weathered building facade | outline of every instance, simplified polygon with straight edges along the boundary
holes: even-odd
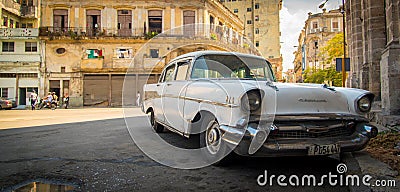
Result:
[[[186,0],[174,1],[170,0],[156,1],[131,1],[127,0],[111,1],[100,1],[90,0],[84,1],[42,0],[42,19],[40,31],[40,37],[46,43],[44,59],[46,71],[44,85],[41,89],[43,93],[47,90],[53,91],[62,96],[68,92],[70,99],[70,104],[74,106],[118,106],[122,104],[122,93],[125,75],[128,71],[131,80],[127,86],[132,87],[124,95],[130,98],[124,105],[134,105],[138,91],[141,95],[143,85],[147,82],[156,82],[164,64],[179,55],[196,50],[223,50],[253,53],[258,54],[255,49],[251,47],[243,36],[244,24],[237,16],[217,1],[211,0]],[[150,39],[159,33],[164,33],[154,38]]]
[[[343,32],[343,24],[342,20],[343,16],[339,10],[332,10],[327,12],[324,8],[322,13],[313,14],[309,13],[308,19],[306,20],[304,28],[302,32],[299,36],[299,42],[298,49],[295,53],[295,62],[294,60],[296,73],[300,70],[300,65],[302,70],[310,69],[311,70],[324,69],[330,67],[335,61],[328,61],[325,56],[321,53],[322,48],[326,45],[329,40],[333,38],[337,34]]]
[[[42,45],[39,39],[38,27],[39,23],[38,10],[39,12],[40,1],[35,0],[25,1],[4,0],[0,2],[0,16],[1,21],[0,34],[0,97],[16,99],[18,105],[28,105],[30,93],[37,90],[40,85],[40,69],[41,63]]]
[[[255,46],[259,50],[261,54],[273,64],[273,68],[276,75],[279,80],[282,80],[282,57],[280,51],[281,46],[280,43],[280,23],[279,12],[282,7],[282,0],[244,0],[240,1],[232,0],[220,0],[225,6],[235,14],[243,21],[245,26],[244,33],[247,37]]]
[[[399,21],[400,9],[400,0],[346,0],[347,27],[349,52],[351,60],[350,82],[350,86],[369,90],[376,95],[376,99],[381,105],[376,106],[378,114],[378,121],[385,125],[400,125],[400,119],[400,45],[399,41],[400,33]]]
[[[304,29],[300,32],[300,34],[298,39],[298,43],[297,50],[293,53],[294,55],[294,59],[293,64],[294,68],[295,82],[298,83],[302,83],[303,81],[303,71],[304,71],[306,66],[305,59],[305,47],[306,49],[305,40],[305,35],[306,33]]]

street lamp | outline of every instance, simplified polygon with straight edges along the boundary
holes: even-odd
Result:
[[[344,51],[342,63],[342,87],[345,87],[346,72],[345,68],[346,50],[346,36],[345,19],[345,0],[342,0],[342,7],[341,5],[340,10],[343,16],[343,51]],[[322,4],[319,5],[319,8],[322,9],[329,0],[325,0]]]

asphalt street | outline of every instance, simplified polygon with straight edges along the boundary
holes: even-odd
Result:
[[[64,183],[74,186],[76,191],[227,191],[283,191],[292,190],[315,191],[348,191],[348,187],[340,186],[333,187],[326,182],[324,186],[314,187],[279,187],[275,180],[272,186],[259,186],[256,178],[267,170],[268,174],[283,175],[287,176],[294,174],[299,176],[313,174],[317,176],[321,176],[330,172],[336,173],[336,167],[339,162],[336,158],[318,157],[302,158],[298,157],[276,158],[236,158],[230,165],[222,167],[212,166],[191,170],[186,170],[171,168],[160,164],[147,157],[134,143],[127,129],[124,118],[113,118],[115,119],[97,120],[18,128],[0,129],[0,191],[8,191],[33,181],[40,181],[54,183]],[[160,135],[166,142],[184,146],[197,145],[198,139],[186,139],[170,132],[165,132]],[[128,117],[131,122],[142,122],[148,119],[144,116]]]

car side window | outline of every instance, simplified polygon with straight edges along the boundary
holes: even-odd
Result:
[[[186,61],[178,62],[178,66],[176,78],[177,81],[182,80],[186,80],[187,75],[189,67],[190,61],[191,60],[184,60]]]
[[[175,67],[176,65],[174,64],[170,66],[166,69],[164,77],[164,81],[162,82],[173,81],[175,78]]]

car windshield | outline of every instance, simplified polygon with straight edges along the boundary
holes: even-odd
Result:
[[[212,79],[241,79],[264,80],[275,81],[275,78],[270,67],[270,64],[265,60],[257,58],[242,56],[233,55],[233,54],[231,55],[205,55],[198,58],[195,62],[193,66],[191,77],[193,79],[205,78]]]

